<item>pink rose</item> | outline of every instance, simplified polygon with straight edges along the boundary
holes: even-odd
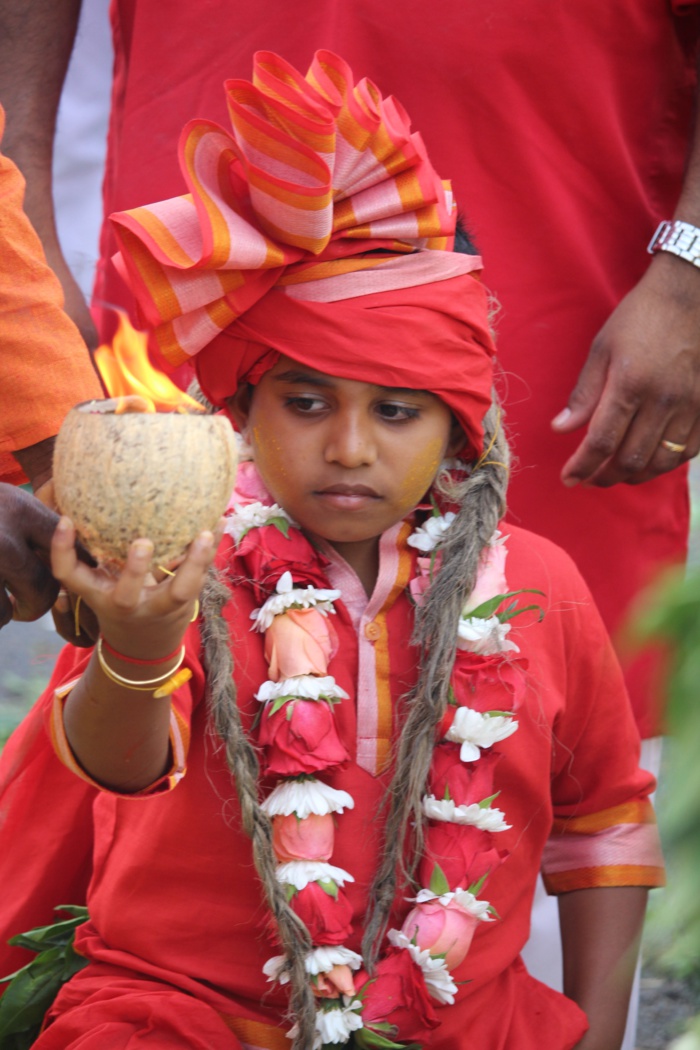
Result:
[[[464,607],[465,613],[476,609],[482,604],[500,594],[507,593],[507,583],[505,575],[505,563],[507,555],[507,550],[504,544],[497,542],[494,546],[489,546],[482,552],[475,586]]]
[[[440,551],[433,560],[430,556],[426,557],[417,557],[416,562],[417,575],[409,581],[409,591],[416,605],[421,606],[424,602],[425,596],[431,585],[432,581],[439,570],[441,558]]]
[[[392,1039],[402,1041],[413,1041],[430,1046],[432,1038],[430,1033],[439,1023],[428,994],[422,972],[405,949],[390,948],[377,965],[372,979],[363,970],[356,976],[355,985],[358,993],[364,989],[362,1019],[365,1027],[372,1029],[377,1023],[387,1023],[395,1028]]]
[[[444,955],[446,965],[450,971],[458,966],[467,955],[476,927],[480,920],[474,915],[468,912],[453,900],[446,904],[441,904],[437,899],[417,904],[411,911],[404,922],[402,931],[409,939],[414,940],[421,950],[427,950],[434,956]]]
[[[264,711],[259,730],[259,744],[265,748],[267,771],[284,776],[293,776],[345,765],[351,756],[338,735],[336,721],[331,707],[324,701],[296,699],[288,702],[272,715]]]
[[[294,814],[278,815],[273,818],[273,847],[276,855],[280,861],[305,860],[328,861],[332,855],[334,843],[334,822],[332,814],[317,815],[312,814],[302,819]]]
[[[429,775],[429,791],[438,801],[449,797],[457,806],[478,803],[494,794],[494,771],[503,754],[490,750],[484,751],[477,762],[463,763],[460,758],[460,748],[458,744],[442,743],[434,749]]]
[[[303,609],[290,609],[285,613],[275,616],[272,623],[265,632],[264,654],[269,666],[269,679],[274,681],[306,674],[326,676],[328,664],[337,651],[338,645],[337,633],[329,617],[313,608]]]
[[[436,863],[440,867],[450,890],[467,889],[494,872],[508,856],[508,851],[496,849],[493,845],[493,835],[470,825],[461,825],[445,822],[432,822],[426,830],[426,849],[419,868],[419,879],[422,886],[430,888]]]
[[[338,999],[340,995],[354,996],[354,981],[352,971],[348,965],[336,965],[330,971],[318,975],[313,989],[316,996],[320,998]]]
[[[344,891],[339,886],[335,896],[329,894],[316,882],[310,882],[304,889],[297,892],[290,901],[290,905],[308,929],[313,943],[317,945],[343,945],[352,932],[353,909]],[[351,981],[349,991],[344,994],[353,994],[354,988]]]

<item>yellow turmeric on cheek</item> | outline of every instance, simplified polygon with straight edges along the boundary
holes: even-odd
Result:
[[[444,453],[443,444],[438,438],[417,449],[415,456],[407,467],[406,472],[401,480],[400,490],[402,499],[412,506],[417,504],[422,498],[432,483],[439,469]]]

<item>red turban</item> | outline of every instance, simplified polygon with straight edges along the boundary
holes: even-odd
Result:
[[[160,352],[173,366],[193,357],[205,392],[218,404],[242,381],[255,381],[274,360],[271,349],[321,371],[378,384],[429,390],[444,399],[461,423],[472,453],[481,451],[481,420],[490,403],[492,346],[489,334],[486,296],[476,277],[480,259],[451,253],[456,217],[450,187],[438,177],[402,106],[366,79],[355,83],[350,67],[330,52],[319,51],[305,78],[276,55],[261,51],[255,56],[253,82],[226,82],[232,133],[209,121],[190,121],[179,140],[180,163],[190,194],[112,216],[122,250],[114,260],[134,291],[142,319],[153,331]]]

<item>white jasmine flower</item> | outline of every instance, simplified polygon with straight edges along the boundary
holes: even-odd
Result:
[[[297,780],[293,779],[282,781],[262,803],[262,809],[270,816],[296,814],[301,820],[312,814],[323,816],[332,813],[341,813],[346,809],[354,808],[354,800],[348,792],[336,789],[314,778]]]
[[[453,800],[439,800],[431,795],[423,797],[423,812],[427,818],[461,825],[472,825],[483,831],[496,832],[509,829],[511,825],[505,823],[504,813],[497,808],[483,807],[477,803],[456,805]]]
[[[305,968],[307,973],[313,977],[323,973],[329,973],[336,965],[346,965],[355,970],[359,969],[362,964],[362,957],[349,949],[339,946],[318,946],[306,955]],[[263,972],[267,977],[269,981],[277,981],[283,985],[289,983],[289,974],[283,970],[287,959],[283,954],[269,958],[263,967]]]
[[[316,1029],[321,1039],[321,1045],[330,1044],[345,1043],[349,1041],[352,1032],[357,1031],[363,1027],[362,1017],[360,1012],[362,1004],[356,999],[348,1006],[320,1009],[316,1013]]]
[[[467,707],[460,707],[456,710],[453,723],[444,739],[461,744],[460,758],[462,762],[476,761],[480,756],[480,749],[489,747],[513,734],[518,728],[518,721],[510,716],[483,714]]]
[[[444,958],[432,958],[427,948],[422,950],[416,945],[401,931],[391,928],[387,933],[387,938],[393,946],[407,950],[416,964],[420,967],[423,975],[428,993],[440,1003],[452,1005],[457,991],[457,987],[447,968]]]
[[[458,457],[446,457],[441,464],[440,471],[448,471],[456,469],[464,470],[466,473],[468,466],[466,462]]]
[[[360,955],[342,946],[317,946],[306,956],[305,963],[306,972],[313,976],[330,972],[336,965],[346,965],[357,971],[362,965],[363,961]]]
[[[357,1031],[363,1027],[361,1015],[362,1003],[358,1000],[350,1001],[347,997],[343,997],[343,1005],[329,1004],[319,1007],[316,1016],[315,1024],[316,1030],[312,1050],[321,1050],[324,1045],[348,1042],[353,1031]],[[287,1033],[288,1038],[295,1039],[298,1033],[298,1027],[296,1023]]]
[[[457,647],[481,655],[487,655],[500,652],[512,651],[519,652],[517,644],[507,638],[512,625],[500,623],[499,618],[495,615],[487,619],[468,617],[459,618]]]
[[[254,622],[252,629],[264,632],[271,624],[275,616],[293,607],[300,608],[314,608],[322,613],[335,612],[332,603],[341,596],[340,590],[316,588],[310,585],[305,588],[294,588],[292,574],[287,570],[279,579],[276,589],[277,593],[269,598],[261,608],[253,611],[250,615]]]
[[[260,502],[256,502],[245,505],[234,504],[234,513],[227,518],[224,532],[232,536],[237,544],[250,529],[266,525],[272,519],[281,519],[291,525],[295,524],[283,508],[277,504],[267,505]]]
[[[480,900],[467,890],[460,889],[440,895],[436,895],[430,889],[421,889],[414,899],[417,903],[424,903],[432,900],[436,900],[445,907],[453,901],[466,911],[481,921],[492,921],[493,917],[490,913],[490,905],[488,901]]]
[[[276,867],[276,877],[280,883],[293,886],[297,891],[302,891],[309,883],[317,881],[332,881],[342,888],[346,882],[354,882],[353,876],[343,869],[327,862],[317,861],[296,860],[283,863]]]
[[[409,545],[423,552],[430,552],[434,550],[457,515],[453,512],[448,512],[444,515],[429,517],[423,525],[415,529],[406,541]]]
[[[331,700],[336,699],[340,700],[349,698],[347,693],[338,685],[332,676],[299,675],[293,678],[283,679],[277,682],[267,681],[263,684],[255,695],[260,702],[264,703],[288,696],[292,696],[296,698],[317,700],[324,699]]]

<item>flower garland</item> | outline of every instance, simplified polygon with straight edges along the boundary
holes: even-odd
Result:
[[[494,772],[503,755],[489,749],[518,730],[515,712],[523,696],[527,661],[513,656],[519,649],[509,637],[511,618],[521,612],[513,601],[503,612],[502,604],[522,592],[508,592],[505,578],[506,540],[497,532],[481,557],[476,585],[461,614],[448,711],[441,725],[424,802],[426,848],[419,867],[420,888],[400,930],[388,930],[387,947],[370,978],[362,969],[362,957],[343,945],[352,931],[352,908],[343,888],[354,876],[333,864],[335,818],[355,805],[349,793],[331,788],[316,774],[344,766],[351,758],[335,727],[334,706],[351,699],[327,671],[339,645],[332,618],[341,592],[324,586],[323,560],[280,507],[256,501],[234,507],[226,527],[242,556],[255,554],[267,570],[252,581],[262,603],[251,615],[253,629],[262,633],[269,676],[255,694],[261,706],[258,734],[267,772],[281,778],[262,804],[272,823],[278,876],[292,908],[307,926],[314,946],[304,963],[318,1001],[314,1050],[341,1045],[369,1048],[414,1048],[430,1042],[430,1033],[439,1023],[432,1003],[451,1004],[458,989],[450,973],[465,959],[477,926],[495,919],[490,903],[480,897],[488,877],[508,856],[495,845],[495,835],[509,828],[503,811],[495,807]],[[414,601],[420,605],[440,562],[439,543],[456,515],[436,512],[407,539],[418,552],[417,575],[408,585]],[[279,558],[275,536],[290,530],[308,546],[308,557]],[[272,956],[263,968],[268,980],[289,983],[285,956]]]

